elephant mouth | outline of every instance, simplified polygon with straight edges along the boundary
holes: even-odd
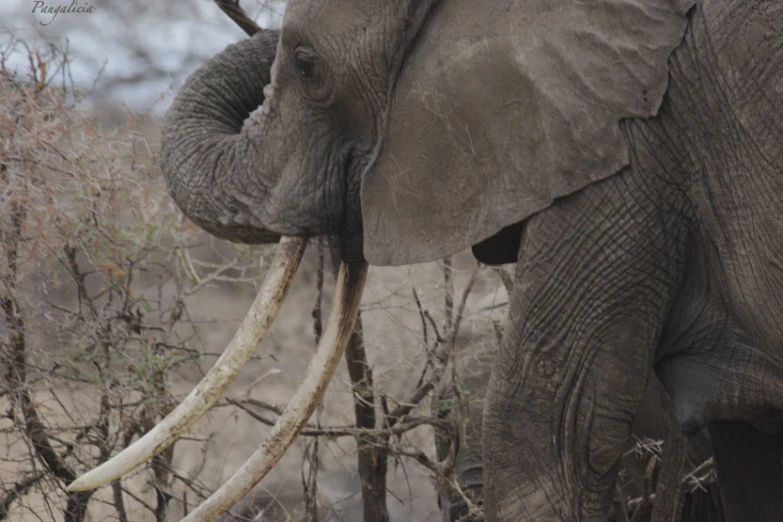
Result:
[[[107,484],[132,471],[170,446],[201,418],[221,396],[253,354],[272,324],[292,281],[304,253],[307,239],[283,236],[280,240],[272,265],[247,315],[224,352],[207,374],[182,402],[150,431],[117,455],[73,481],[66,489],[71,492],[91,490]],[[366,261],[341,262],[330,316],[325,330],[297,391],[265,441],[237,472],[194,511],[185,518],[184,522],[211,521],[240,499],[271,470],[299,434],[320,401],[352,334],[367,273]]]

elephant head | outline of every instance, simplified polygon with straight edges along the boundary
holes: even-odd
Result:
[[[230,47],[199,69],[183,86],[168,114],[163,134],[162,164],[173,197],[185,214],[206,230],[222,238],[245,242],[269,242],[282,235],[309,236],[328,234],[341,235],[345,258],[362,259],[361,226],[359,195],[362,177],[382,136],[389,95],[407,50],[415,39],[433,0],[409,2],[300,2],[289,2],[281,31],[262,31],[255,36]]]
[[[373,264],[404,264],[435,259],[482,241],[593,181],[612,175],[628,163],[628,150],[617,124],[622,118],[654,115],[667,84],[666,59],[683,34],[684,16],[669,0],[657,0],[640,9],[636,2],[603,0],[595,6],[509,1],[481,10],[479,0],[379,2],[289,0],[280,31],[268,31],[232,46],[200,68],[184,85],[167,117],[163,138],[162,165],[175,201],[193,221],[219,237],[246,242],[272,241],[281,235],[340,234],[346,257],[365,258]]]
[[[338,291],[335,299],[350,310],[339,313],[323,342],[343,343],[352,328],[366,261],[380,266],[430,261],[475,244],[479,255],[506,262],[516,257],[521,221],[551,206],[554,201],[617,173],[630,163],[629,147],[619,125],[620,120],[655,116],[668,82],[667,60],[682,38],[686,23],[684,7],[674,0],[513,1],[453,0],[288,0],[280,31],[266,31],[230,47],[204,64],[183,86],[168,114],[163,134],[162,165],[172,196],[184,213],[205,230],[222,238],[249,243],[273,242],[283,237],[277,267],[232,344],[207,377],[160,428],[70,488],[75,490],[95,487],[129,471],[173,441],[211,405],[258,343],[258,334],[269,326],[277,306],[260,303],[267,297],[279,301],[302,251],[302,244],[285,236],[339,235],[349,288]],[[260,479],[304,424],[326,382],[322,374],[294,400],[295,417],[275,431],[262,450],[217,495],[220,499],[192,514],[188,520],[205,520],[219,512]],[[311,363],[312,375],[334,368],[336,350]]]

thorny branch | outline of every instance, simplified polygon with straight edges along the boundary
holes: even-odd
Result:
[[[688,472],[683,472],[684,459],[684,447],[676,439],[667,441],[665,445],[660,441],[640,440],[631,452],[638,453],[647,458],[642,496],[625,500],[618,482],[615,493],[614,522],[631,522],[649,520],[652,514],[652,521],[678,520],[681,513],[683,498],[698,489],[707,491],[707,485],[716,480],[714,460],[711,456]],[[676,424],[670,431],[669,438],[682,437],[676,430]],[[653,475],[658,468],[657,488],[654,488]],[[672,489],[662,495],[660,495],[662,487]],[[666,446],[671,443],[673,447],[668,449],[668,455]],[[660,502],[665,503],[661,507]]]
[[[46,477],[46,474],[42,472],[38,472],[27,477],[14,484],[0,500],[0,520],[6,520],[9,514],[11,505],[15,502],[22,496],[28,492],[30,488]]]
[[[4,243],[6,255],[6,268],[3,279],[4,294],[0,300],[0,306],[3,310],[8,331],[8,345],[4,349],[7,383],[13,395],[14,404],[20,407],[24,426],[24,430],[35,454],[55,477],[67,484],[77,477],[71,468],[67,466],[52,445],[34,403],[28,386],[26,372],[26,348],[25,323],[18,299],[18,257],[23,225],[27,215],[27,210],[23,203],[14,200],[10,205],[11,210],[10,229],[6,231]],[[80,522],[84,516],[91,492],[87,493],[69,493],[65,513],[65,522]],[[29,487],[15,488],[16,496],[30,488]],[[4,174],[8,170],[3,163],[0,168]]]
[[[0,361],[4,377],[0,393],[8,426],[1,427],[9,449],[2,457],[4,475],[0,483],[0,520],[14,518],[29,508],[25,497],[37,494],[52,519],[63,516],[67,522],[83,520],[93,492],[64,494],[63,488],[79,474],[103,461],[151,428],[172,406],[166,375],[174,368],[195,362],[204,353],[197,328],[183,299],[170,300],[165,289],[173,284],[184,298],[210,283],[240,273],[243,279],[248,253],[235,248],[225,263],[201,264],[202,275],[197,283],[178,270],[179,251],[197,243],[198,232],[180,225],[175,209],[162,186],[156,163],[131,122],[117,136],[98,129],[78,108],[65,104],[65,92],[47,88],[54,58],[31,48],[32,82],[19,80],[0,64],[0,140],[7,146],[0,151]],[[158,455],[147,468],[152,486],[151,496],[117,480],[111,486],[111,504],[120,522],[134,519],[127,497],[164,522],[172,498],[171,451]],[[179,479],[185,486],[181,497],[191,488],[200,488],[195,479]]]

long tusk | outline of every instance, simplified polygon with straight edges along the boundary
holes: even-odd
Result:
[[[340,360],[354,328],[367,270],[366,262],[351,264],[341,264],[331,315],[317,349],[307,368],[302,383],[275,425],[270,435],[260,447],[233,476],[186,518],[181,522],[210,522],[238,501],[271,470],[299,434],[320,400]]]
[[[257,349],[259,344],[271,326],[291,283],[302,258],[307,240],[293,237],[281,237],[273,262],[261,288],[248,313],[226,349],[203,379],[177,407],[151,430],[133,444],[106,462],[84,474],[68,485],[67,491],[74,492],[94,489],[106,484],[130,472],[171,445],[199,419],[220,397]]]

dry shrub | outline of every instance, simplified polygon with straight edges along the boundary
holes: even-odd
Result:
[[[186,298],[214,281],[254,282],[260,269],[247,261],[248,251],[208,239],[181,217],[166,192],[156,161],[130,112],[125,127],[114,131],[102,129],[75,103],[74,90],[54,78],[67,78],[68,56],[53,49],[28,49],[29,67],[26,76],[15,75],[0,61],[0,318],[0,398],[2,446],[0,457],[0,520],[85,520],[92,493],[69,494],[63,489],[74,477],[108,458],[154,425],[175,404],[168,388],[168,373],[184,364],[197,367],[204,353],[198,327],[189,314]],[[174,481],[183,482],[176,490],[196,501],[207,493],[194,479],[177,475],[170,467],[173,448],[154,459],[141,473],[143,480],[115,481],[110,499],[98,501],[111,509],[109,517],[121,520],[165,520]],[[194,246],[207,245],[209,261],[193,256]]]

